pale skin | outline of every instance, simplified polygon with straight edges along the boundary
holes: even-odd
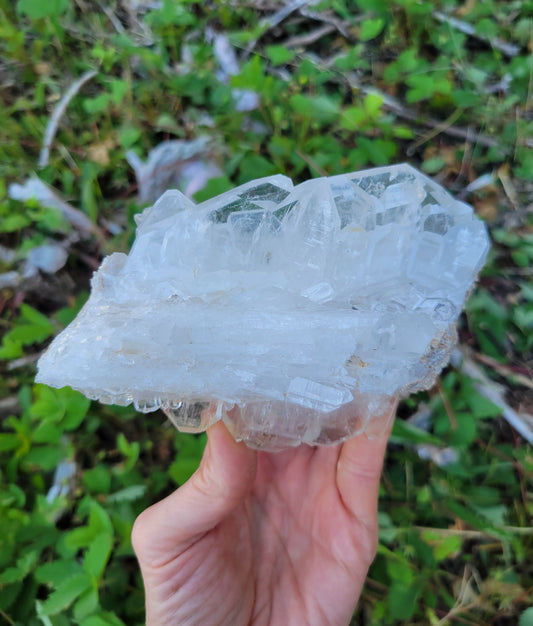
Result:
[[[254,625],[348,625],[377,548],[377,505],[379,484],[388,432],[370,440],[363,434],[334,447],[311,447],[304,445],[279,453],[257,452],[234,440],[220,421],[208,430],[208,442],[199,468],[189,481],[168,497],[141,513],[134,526],[132,540],[144,580],[146,599],[146,622],[148,626],[191,625],[227,626]]]

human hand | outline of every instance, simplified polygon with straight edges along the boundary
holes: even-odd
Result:
[[[345,625],[349,623],[377,548],[377,506],[379,483],[388,433],[369,441],[363,434],[334,447],[311,447],[304,445],[278,453],[257,452],[233,440],[223,423],[219,422],[208,430],[208,442],[199,468],[189,481],[168,497],[143,512],[135,522],[131,539],[141,567],[146,593],[146,622],[148,626],[193,625]]]

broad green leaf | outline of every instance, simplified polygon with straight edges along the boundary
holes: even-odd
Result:
[[[8,507],[12,506],[21,509],[23,508],[26,501],[26,495],[24,491],[18,486],[14,484],[10,484],[4,491],[0,490],[0,507]]]
[[[119,131],[119,140],[122,147],[126,150],[130,149],[141,137],[141,131],[136,127],[129,125],[124,125]]]
[[[435,174],[441,170],[445,165],[445,161],[442,157],[438,157],[427,158],[422,164],[422,170],[429,174]]]
[[[448,430],[448,445],[464,448],[468,446],[473,442],[477,435],[477,428],[478,424],[476,418],[469,412],[455,412],[455,425]]]
[[[140,451],[140,444],[136,441],[129,443],[122,432],[117,435],[117,446],[122,455],[123,454],[127,461],[125,465],[125,469],[129,470],[133,467],[138,458]]]
[[[390,617],[394,620],[410,621],[416,609],[419,594],[421,589],[420,586],[412,583],[402,583],[398,581],[391,586],[387,600],[387,606]]]
[[[2,339],[2,344],[0,347],[0,359],[10,360],[18,358],[23,355],[23,351],[22,346],[20,342],[12,338],[8,332]]]
[[[65,411],[65,407],[61,397],[56,390],[43,384],[37,384],[34,388],[36,399],[31,408],[31,413],[34,417],[38,417],[45,421],[57,423],[63,418]]]
[[[241,67],[240,74],[232,77],[230,84],[234,87],[240,87],[255,90],[261,92],[266,80],[264,63],[263,62],[259,55],[254,55],[245,63]]]
[[[146,490],[146,484],[140,484],[138,485],[132,485],[124,488],[119,491],[115,492],[107,497],[107,501],[111,503],[124,502],[129,502],[134,501],[142,497]]]
[[[210,179],[207,183],[205,187],[194,194],[194,198],[196,202],[202,202],[235,187],[230,180],[225,176]]]
[[[24,458],[25,464],[34,465],[44,470],[49,471],[53,470],[62,459],[64,455],[64,451],[61,446],[45,445],[39,445],[31,448]]]
[[[519,626],[533,626],[533,607],[530,607],[521,613],[519,620]]]
[[[453,500],[448,500],[445,506],[455,515],[468,525],[475,529],[480,530],[501,538],[507,538],[507,533],[504,531],[495,527],[486,516],[467,508],[458,502]]]
[[[508,508],[503,504],[499,504],[491,506],[479,506],[471,502],[470,506],[481,515],[487,519],[492,523],[496,525],[504,525],[509,512]]]
[[[461,550],[462,544],[462,540],[459,536],[452,535],[444,539],[434,547],[434,553],[436,561],[441,561],[457,552]]]
[[[279,45],[272,45],[270,46],[266,46],[266,53],[273,65],[277,66],[285,64],[289,62],[293,59],[295,55],[294,51],[290,50],[283,46]]]
[[[472,411],[474,417],[478,419],[499,417],[502,413],[502,408],[495,404],[475,390],[476,389],[471,388],[468,393],[468,404]]]
[[[43,613],[49,616],[54,615],[67,608],[83,593],[92,586],[91,579],[87,573],[82,572],[67,579],[53,591],[42,605]]]
[[[381,110],[383,103],[383,98],[377,94],[370,93],[365,96],[363,103],[364,109],[365,111],[371,119],[376,120],[381,112]]]
[[[362,108],[358,107],[349,107],[343,111],[340,120],[340,124],[342,128],[349,130],[353,130],[357,128],[361,125],[367,120],[367,116],[365,112]]]
[[[40,554],[38,548],[34,545],[32,548],[26,552],[17,560],[16,564],[16,568],[21,572],[23,577],[27,575],[34,567],[38,561]],[[13,580],[8,582],[14,582]]]
[[[392,558],[387,561],[387,571],[390,577],[394,581],[402,581],[405,585],[409,585],[413,579],[414,576],[412,568],[408,561],[401,558]]]
[[[481,101],[479,94],[469,90],[461,89],[455,89],[452,94],[452,98],[454,102],[458,107],[465,108],[479,106]]]
[[[111,471],[109,467],[102,465],[97,465],[83,474],[83,482],[87,489],[98,494],[105,494],[109,493],[111,486]]]
[[[273,175],[277,173],[277,169],[271,162],[260,155],[252,154],[247,154],[242,160],[239,165],[239,178],[244,182],[260,177]]]
[[[129,86],[128,82],[120,79],[114,79],[111,84],[111,94],[112,100],[115,105],[120,105],[129,90]]]
[[[88,115],[95,115],[99,113],[102,113],[107,110],[110,105],[111,101],[111,96],[106,93],[102,93],[95,97],[91,98],[85,98],[82,105],[84,109]]]
[[[80,564],[73,559],[61,559],[42,564],[36,569],[34,574],[37,581],[41,583],[47,583],[57,587],[61,585],[67,580],[78,574],[82,573],[82,568]]]
[[[373,19],[366,19],[362,24],[360,33],[359,38],[362,41],[367,41],[376,37],[382,32],[385,26],[385,20],[382,18],[377,18]]]
[[[178,432],[175,438],[175,445],[178,452],[177,457],[171,465],[168,471],[173,480],[179,485],[184,484],[196,470],[198,468],[206,443],[206,439],[205,435],[191,437]]]
[[[79,548],[91,546],[96,537],[102,534],[113,536],[113,528],[111,520],[107,512],[100,504],[88,497],[83,503],[88,507],[89,519],[88,524],[74,529],[65,534],[65,545],[72,550],[78,550]]]
[[[89,547],[98,535],[98,529],[88,526],[82,526],[67,532],[65,536],[65,545],[72,550],[77,550],[82,547]]]
[[[401,419],[396,419],[394,423],[393,430],[391,436],[391,441],[396,442],[412,444],[418,444],[423,443],[441,446],[442,444],[442,440],[415,426]]]
[[[24,580],[22,579],[28,574],[24,570],[18,567],[7,567],[4,571],[0,573],[0,585],[4,585]]]
[[[54,316],[57,321],[64,327],[72,322],[87,300],[88,298],[88,292],[84,291],[80,291],[76,296],[75,301],[73,305],[65,307],[56,312]]]
[[[101,533],[95,537],[85,554],[83,564],[83,568],[93,579],[98,580],[103,572],[112,550],[113,542],[113,536],[105,533]]]
[[[62,426],[66,431],[73,430],[79,426],[83,420],[90,406],[90,400],[80,393],[68,387],[62,389],[57,392],[61,397],[65,404],[65,415],[62,421]]]
[[[296,94],[290,98],[289,103],[290,107],[297,113],[314,121],[325,123],[335,121],[340,114],[340,109],[338,104],[333,98],[325,96],[307,96],[303,94]]]
[[[96,611],[99,607],[99,598],[98,589],[92,588],[88,589],[79,596],[73,608],[74,617],[78,622],[85,619]]]
[[[389,163],[391,159],[397,152],[397,145],[392,141],[381,139],[370,139],[366,137],[360,137],[356,140],[359,146],[366,154],[369,161],[375,165],[383,165]]]
[[[52,332],[54,330],[52,325],[46,316],[30,306],[22,302],[20,309],[21,313],[21,317],[36,326],[39,326]]]
[[[177,485],[183,485],[192,475],[198,468],[199,464],[199,460],[198,459],[187,457],[181,459],[179,454],[178,457],[170,466],[168,470],[170,476],[175,481]]]
[[[113,534],[113,526],[108,512],[101,505],[94,501],[92,501],[90,505],[89,526],[94,529],[99,533],[102,532],[111,535]]]
[[[519,328],[525,332],[529,332],[533,331],[533,309],[528,310],[526,307],[517,307],[514,311],[513,316],[513,320]]]
[[[23,303],[20,308],[21,314],[15,323],[14,328],[5,335],[3,339],[3,348],[8,350],[8,355],[1,353],[0,358],[9,358],[9,350],[13,351],[14,347],[18,344],[24,346],[43,341],[49,337],[54,333],[54,328],[49,319],[28,305]]]
[[[36,399],[31,408],[31,413],[34,417],[38,417],[47,422],[61,422],[61,430],[73,430],[79,426],[85,416],[90,405],[90,401],[80,393],[68,387],[60,389],[53,389],[45,385],[39,384],[34,386]]]
[[[21,13],[26,15],[32,19],[40,19],[44,18],[57,17],[63,14],[67,9],[69,4],[68,0],[48,0],[44,1],[40,0],[18,0],[17,5],[17,10]]]
[[[21,581],[13,583],[0,586],[0,608],[5,611],[16,605],[19,600],[23,597],[24,589],[23,590],[24,585]]]
[[[0,452],[4,452],[16,449],[21,445],[22,441],[18,434],[8,433],[0,433]]]
[[[59,443],[63,434],[62,430],[58,428],[52,423],[46,422],[42,422],[36,429],[33,434],[32,438],[34,443]]]

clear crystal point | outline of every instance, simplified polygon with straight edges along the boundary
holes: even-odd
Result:
[[[467,294],[490,249],[486,228],[469,206],[454,199],[441,186],[408,165],[397,165],[314,180],[294,186],[288,178],[278,175],[253,181],[197,205],[176,190],[168,191],[138,218],[136,239],[129,256],[117,253],[106,258],[92,280],[92,296],[77,317],[54,341],[39,362],[38,381],[58,387],[69,385],[105,403],[132,404],[145,413],[162,407],[177,426],[189,432],[198,432],[222,418],[236,439],[242,439],[252,446],[275,450],[303,443],[334,444],[362,431],[373,432],[390,418],[396,397],[429,387],[447,361],[456,338],[455,325]]]

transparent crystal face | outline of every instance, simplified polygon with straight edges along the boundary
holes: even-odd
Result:
[[[281,174],[253,181],[197,205],[178,191],[169,191],[139,217],[135,242],[129,255],[116,253],[106,258],[93,278],[91,298],[71,325],[57,337],[39,363],[38,380],[58,387],[69,385],[104,403],[133,404],[144,413],[161,407],[178,428],[196,433],[222,418],[236,438],[258,448],[277,449],[300,444],[331,444],[387,423],[397,397],[430,387],[447,360],[455,341],[455,325],[466,296],[484,262],[490,244],[485,227],[469,206],[453,199],[442,187],[406,164],[311,180],[296,186]]]

